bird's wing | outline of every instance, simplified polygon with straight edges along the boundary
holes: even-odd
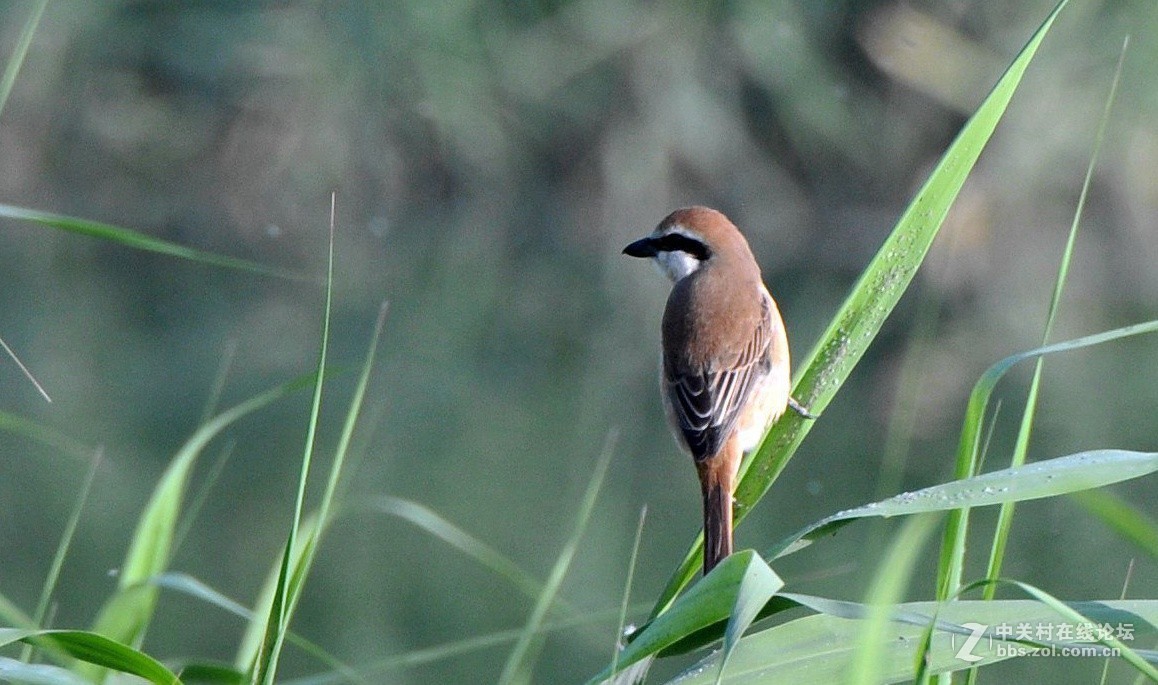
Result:
[[[769,371],[771,364],[770,350],[774,321],[766,302],[763,317],[739,355],[721,368],[675,371],[669,368],[665,375],[665,386],[675,418],[694,459],[702,460],[716,455],[732,431],[753,390]]]

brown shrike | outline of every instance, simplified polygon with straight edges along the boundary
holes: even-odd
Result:
[[[776,305],[762,281],[760,270],[743,235],[724,214],[705,207],[691,207],[677,210],[664,219],[650,235],[627,246],[622,252],[632,257],[651,258],[674,283],[662,319],[662,358],[661,389],[667,417],[681,446],[693,456],[702,486],[704,529],[704,574],[732,552],[732,496],[743,453],[755,449],[769,426],[790,404],[807,417],[808,413],[791,400],[789,351],[784,325]]]

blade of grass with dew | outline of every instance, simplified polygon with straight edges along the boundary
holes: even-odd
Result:
[[[1045,346],[1007,357],[989,368],[976,383],[970,397],[961,433],[956,460],[955,473],[957,478],[967,477],[976,471],[979,460],[982,425],[988,402],[996,384],[1009,368],[1023,360],[1056,352],[1080,348],[1125,337],[1158,331],[1158,319],[1060,343]],[[960,583],[967,529],[967,518],[959,515],[951,515],[945,529],[937,575],[937,599],[944,599],[952,595]]]
[[[0,217],[29,222],[72,233],[105,240],[125,247],[184,259],[203,264],[291,280],[301,281],[314,280],[312,277],[238,258],[209,252],[166,241],[135,231],[110,224],[0,203]]]
[[[52,649],[62,651],[81,661],[98,667],[102,672],[108,669],[138,676],[157,685],[180,685],[180,679],[160,662],[144,653],[98,633],[78,630],[27,630],[0,628],[0,647],[19,641],[37,643],[52,642]]]
[[[1108,124],[1122,72],[1128,45],[1128,37],[1123,43],[1108,94],[1105,101],[1083,183],[1058,271],[1042,338],[1042,345],[1047,344],[1056,318],[1075,246],[1081,219]],[[1025,463],[1031,431],[1035,415],[1044,359],[1039,357],[1036,364],[1010,465],[1016,467]],[[996,524],[985,577],[995,579],[999,577],[1015,508],[1013,502],[1002,506]],[[993,599],[997,584],[989,584],[983,590],[983,599]]]
[[[99,465],[103,454],[103,448],[98,447],[93,456],[84,481],[66,525],[41,591],[41,594],[32,618],[35,625],[44,627],[51,599],[56,587],[64,561],[70,548],[84,505],[87,501]],[[33,648],[32,644],[26,644],[21,653],[21,661],[30,662]]]
[[[180,449],[158,483],[140,518],[119,573],[117,592],[105,603],[94,622],[93,631],[125,644],[137,644],[142,639],[155,608],[156,590],[147,585],[148,579],[166,570],[190,472],[203,448],[225,428],[238,420],[303,387],[310,377],[283,384],[235,406],[199,427]],[[103,680],[99,670],[83,665],[81,674],[96,682]]]
[[[331,198],[325,296],[321,337],[318,356],[318,365],[293,514],[268,615],[259,626],[263,636],[254,660],[248,668],[252,685],[271,685],[275,682],[278,662],[293,611],[303,588],[305,571],[303,560],[312,558],[312,546],[326,521],[317,521],[309,535],[298,540],[303,515],[305,495],[316,439],[328,349],[332,309],[334,270],[334,248],[336,195],[332,193]]]
[[[1145,453],[1120,450],[1096,450],[1036,462],[1020,468],[999,470],[906,493],[834,514],[808,526],[781,541],[766,552],[766,557],[776,559],[796,552],[853,521],[866,518],[885,518],[954,510],[964,507],[981,507],[1053,497],[1086,491],[1145,476],[1158,472],[1158,453]]]
[[[902,597],[911,579],[920,555],[940,518],[929,515],[920,515],[907,521],[886,552],[874,575],[872,585],[867,594],[869,613],[863,628],[858,635],[848,674],[843,681],[852,685],[871,685],[877,683],[884,674],[885,667],[879,647],[881,642],[887,639],[891,621],[892,610]]]
[[[730,662],[726,683],[738,685],[830,685],[846,678],[872,606],[788,593],[779,596],[819,613],[797,619],[743,637]],[[966,669],[971,665],[957,657],[963,645],[961,637],[974,634],[964,623],[989,624],[991,628],[971,653],[983,659],[978,664],[992,664],[1012,657],[1015,648],[1062,646],[1049,643],[999,638],[993,631],[993,626],[1058,622],[1059,615],[1052,607],[1037,601],[1020,599],[988,601],[916,602],[893,605],[889,629],[878,645],[878,657],[883,668],[879,682],[906,682],[915,677],[914,649],[931,623],[935,627],[928,667],[934,673],[944,673]],[[1102,600],[1065,604],[1090,621],[1101,624],[1133,623],[1136,643],[1158,639],[1158,600]],[[706,657],[670,682],[682,685],[712,685],[719,653]],[[1147,659],[1158,659],[1158,653],[1134,650]]]
[[[862,275],[818,343],[803,360],[793,395],[815,414],[821,413],[847,378],[912,280],[967,176],[994,131],[1038,47],[1067,1],[1061,1],[1037,30],[954,140]],[[811,428],[812,422],[788,411],[770,430],[759,449],[742,465],[742,476],[735,494],[738,524],[773,484]],[[701,562],[702,535],[692,546],[656,602],[652,617],[662,613],[692,578]]]
[[[576,552],[592,513],[614,450],[617,437],[613,431],[607,437],[578,510],[574,527],[560,552],[534,607],[506,661],[498,682],[502,685],[511,685],[515,683],[528,682],[538,648],[537,642],[541,642],[541,629],[548,612],[556,597]]]

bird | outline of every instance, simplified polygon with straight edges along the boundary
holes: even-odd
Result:
[[[785,327],[776,303],[762,281],[761,271],[743,234],[723,213],[704,206],[692,206],[676,210],[661,221],[651,234],[626,246],[622,253],[635,258],[650,258],[673,283],[662,318],[661,392],[666,416],[680,446],[692,456],[701,483],[704,535],[703,570],[705,575],[733,551],[733,494],[743,454],[757,447],[768,427],[791,406],[806,417],[815,418],[790,396],[790,356]]]

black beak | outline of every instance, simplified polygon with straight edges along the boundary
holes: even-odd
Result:
[[[658,252],[654,239],[649,236],[631,243],[623,249],[623,254],[634,257],[641,258],[650,258],[655,256]]]

